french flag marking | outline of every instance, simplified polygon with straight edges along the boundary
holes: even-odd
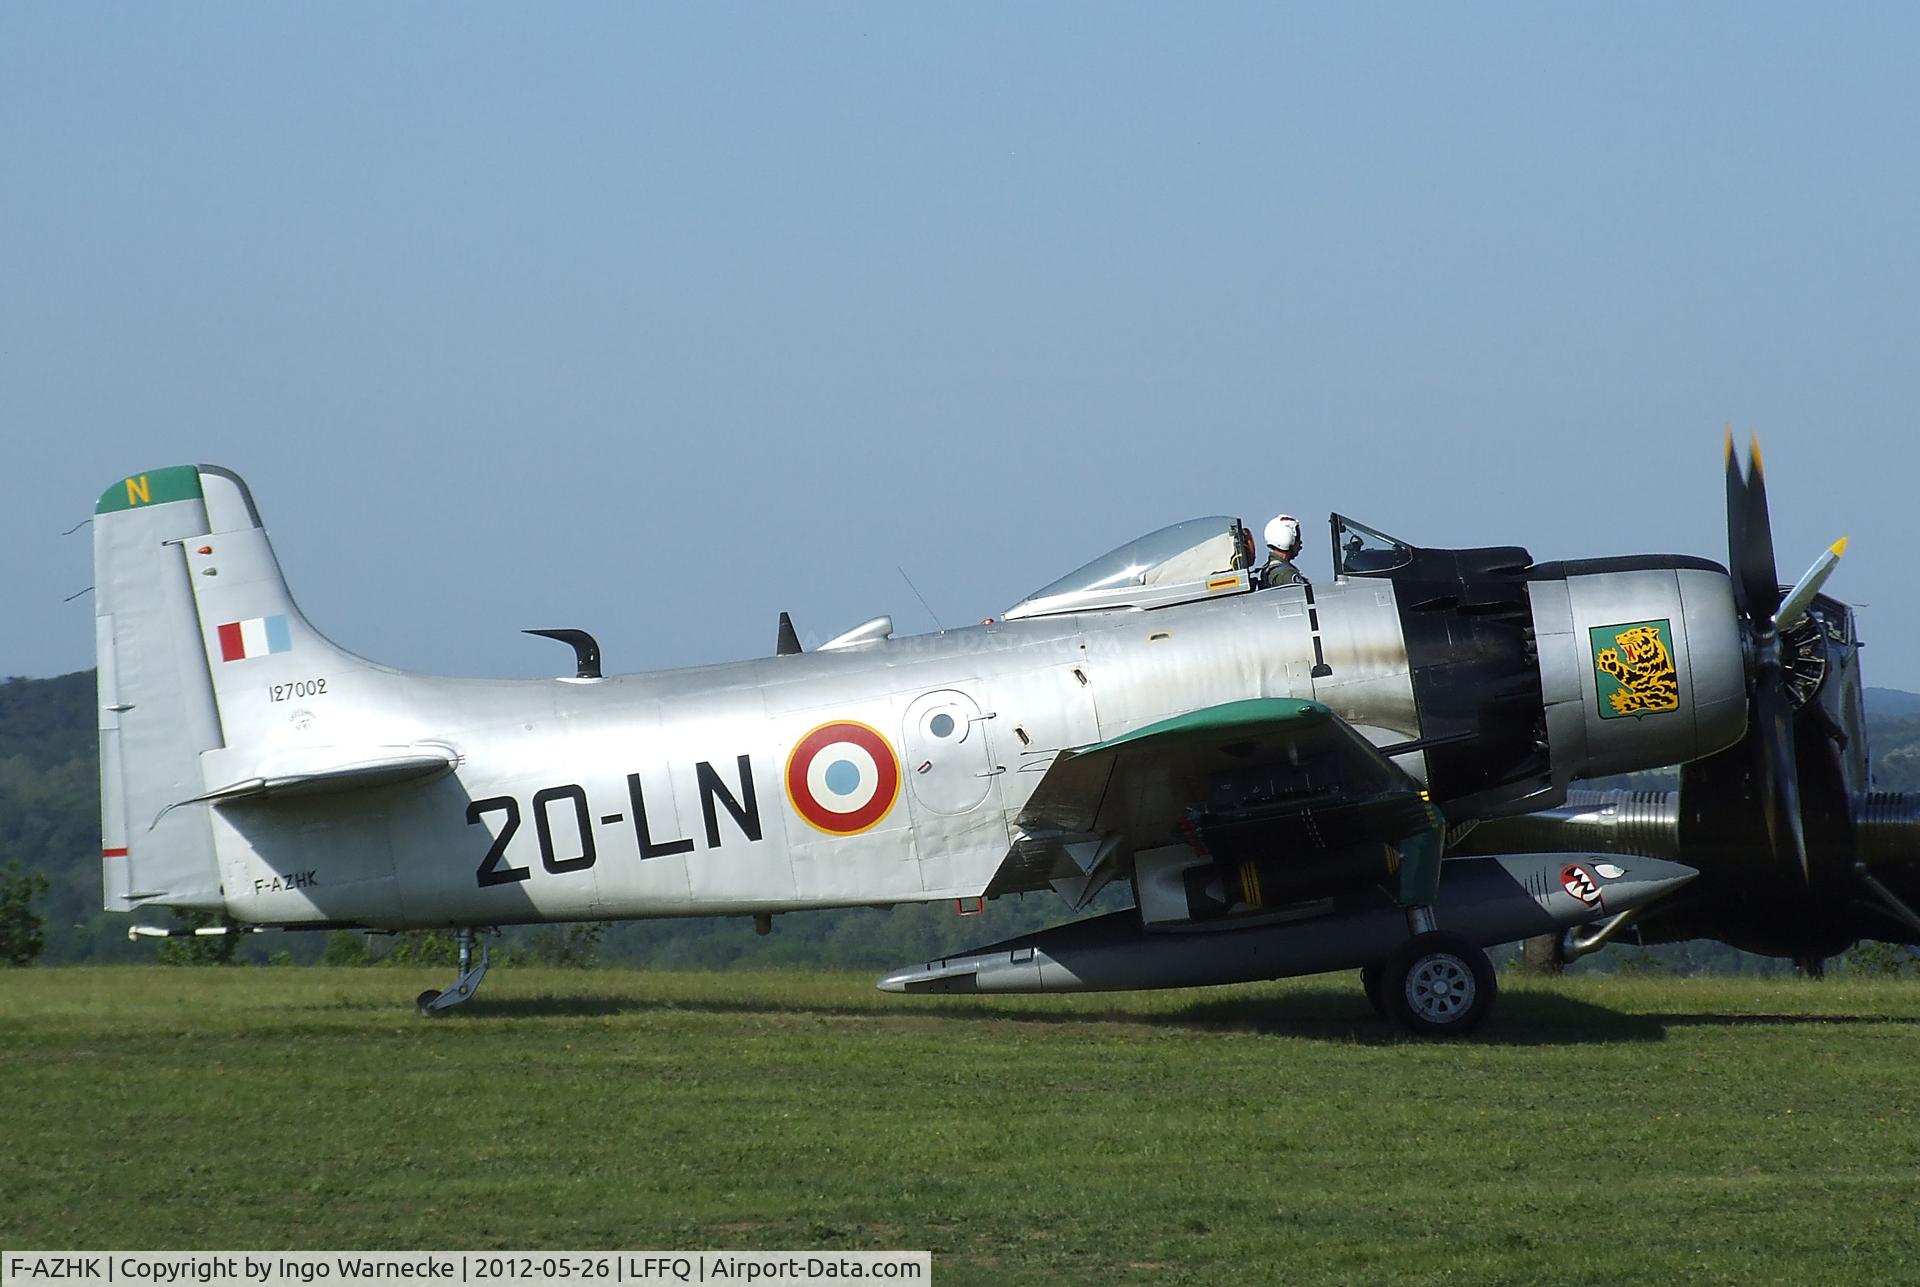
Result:
[[[217,628],[223,662],[231,662],[291,651],[291,642],[287,619],[284,614],[222,624]]]

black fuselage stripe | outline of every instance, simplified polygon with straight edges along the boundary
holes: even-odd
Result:
[[[1314,652],[1316,673],[1325,669],[1326,665],[1313,589],[1310,582],[1303,582],[1304,597],[1308,608],[1310,635]]]

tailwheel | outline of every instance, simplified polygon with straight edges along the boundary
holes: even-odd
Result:
[[[1457,934],[1436,930],[1418,934],[1390,955],[1380,968],[1381,988],[1388,1015],[1413,1035],[1442,1038],[1459,1036],[1471,1031],[1492,1008],[1498,985],[1490,959],[1482,948]]]
[[[429,989],[416,997],[416,1008],[422,1017],[438,1017],[451,1007],[471,999],[487,973],[490,955],[486,945],[482,944],[478,964],[472,959],[476,933],[469,926],[457,930],[458,976],[451,987],[443,991]]]

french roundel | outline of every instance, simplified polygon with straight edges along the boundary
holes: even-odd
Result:
[[[870,726],[850,721],[837,721],[817,727],[800,740],[788,757],[785,774],[786,793],[799,816],[816,829],[834,835],[852,835],[871,829],[887,815],[898,798],[901,776],[898,757],[884,737]]]

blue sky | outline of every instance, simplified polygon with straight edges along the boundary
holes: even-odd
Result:
[[[1829,589],[1866,607],[1868,682],[1920,690],[1920,601],[1911,567],[1920,347],[1920,20],[1909,6],[1715,6],[9,5],[0,11],[0,412],[7,434],[0,673],[48,675],[91,665],[90,566],[85,533],[60,538],[114,478],[171,462],[219,462],[248,477],[306,613],[345,646],[394,665],[464,674],[557,674],[565,653],[518,630],[571,624],[596,632],[615,671],[763,654],[783,607],[815,638],[886,611],[907,631],[932,625],[895,568],[904,566],[947,625],[979,619],[1125,537],[1200,512],[1307,518],[1310,573],[1327,565],[1321,518],[1333,508],[1426,545],[1527,544],[1539,558],[1673,550],[1724,558],[1720,426],[1761,433],[1786,577],[1842,533],[1854,546]]]

